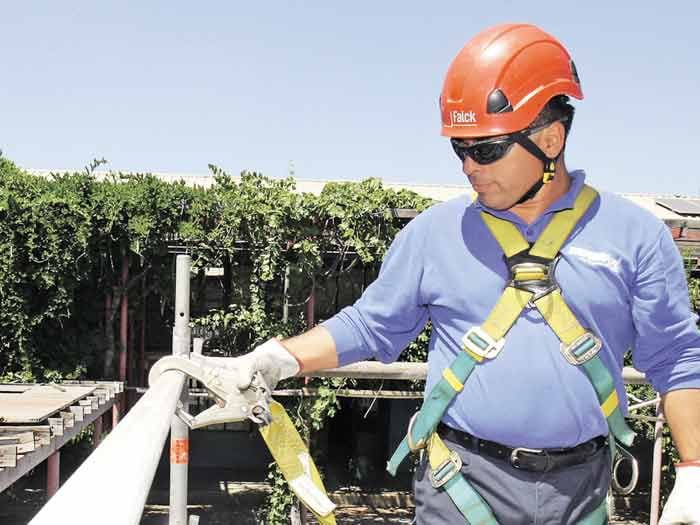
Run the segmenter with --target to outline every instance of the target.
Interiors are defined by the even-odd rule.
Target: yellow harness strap
[[[520,232],[515,225],[510,222],[499,218],[485,212],[481,212],[481,217],[492,234],[499,244],[505,255],[509,258],[516,254],[530,249],[529,243],[525,240]]]
[[[274,459],[292,490],[307,508],[311,510],[321,525],[335,525],[336,522],[333,513],[335,506],[328,498],[322,480],[305,444],[282,405],[273,400],[269,403],[273,423],[258,428]]]
[[[483,330],[495,340],[499,340],[503,338],[518,318],[523,310],[527,305],[534,294],[526,291],[517,289],[509,285],[505,290],[481,327]]]
[[[579,222],[582,217],[596,198],[598,194],[594,189],[586,185],[584,185],[576,199],[573,208],[556,212],[550,222],[539,237],[530,251],[530,255],[541,257],[548,259],[554,259],[557,255],[573,229]]]
[[[556,290],[534,302],[536,307],[548,324],[563,343],[568,346],[584,335],[586,331],[578,321],[562,297],[560,290]]]

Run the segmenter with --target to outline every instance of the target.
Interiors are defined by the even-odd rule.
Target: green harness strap
[[[434,431],[451,401],[462,389],[465,382],[477,364],[496,357],[503,347],[505,335],[527,306],[535,306],[548,324],[562,342],[561,350],[567,361],[583,368],[594,388],[613,437],[630,446],[634,434],[626,424],[619,408],[619,402],[612,376],[598,355],[602,344],[597,337],[582,327],[564,301],[556,284],[544,293],[535,293],[527,286],[534,282],[553,282],[553,268],[545,264],[530,262],[534,259],[551,263],[557,256],[565,241],[597,196],[597,191],[585,185],[578,196],[572,209],[557,212],[532,248],[512,223],[482,212],[482,217],[508,259],[525,252],[531,260],[511,267],[512,280],[483,324],[469,330],[463,339],[463,351],[443,372],[443,376],[431,391],[418,412],[412,419],[406,436],[388,462],[387,470],[394,476],[399,465],[409,453],[428,448],[433,486],[444,486],[451,498],[469,523],[497,524],[487,504],[474,491],[455,466],[454,458],[444,459],[444,449],[449,450]],[[581,523],[587,525],[606,523],[606,501]],[[598,521],[601,508],[605,519]],[[614,438],[610,446],[614,451]]]
[[[578,522],[577,525],[604,525],[608,523],[607,508],[607,501],[605,497],[597,508],[588,515],[583,519]]]

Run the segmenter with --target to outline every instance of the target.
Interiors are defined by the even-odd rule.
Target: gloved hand
[[[664,507],[659,525],[679,525],[683,524],[696,525],[700,525],[700,461],[681,463],[676,465],[676,478],[674,487]]]
[[[249,387],[256,372],[261,373],[268,387],[272,391],[280,380],[295,376],[300,370],[298,361],[278,340],[273,338],[264,343],[248,353],[238,357],[210,357],[194,354],[190,354],[190,359],[212,366],[220,366],[235,373],[234,374],[237,389],[244,390]]]

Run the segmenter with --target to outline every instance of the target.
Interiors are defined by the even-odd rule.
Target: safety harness
[[[470,328],[462,339],[463,349],[449,367],[443,370],[442,377],[426,397],[421,408],[411,419],[407,434],[389,461],[387,469],[394,476],[398,467],[409,453],[426,449],[430,468],[429,476],[433,487],[445,489],[469,524],[498,525],[489,506],[460,473],[462,462],[458,454],[448,448],[435,430],[453,398],[463,389],[464,384],[476,366],[498,356],[505,343],[505,335],[526,308],[536,308],[561,342],[561,353],[568,362],[583,369],[593,386],[612,435],[608,440],[614,457],[614,440],[630,446],[635,434],[627,425],[621,412],[613,377],[599,356],[602,344],[599,338],[580,324],[564,300],[560,289],[553,276],[560,250],[572,231],[597,197],[597,192],[585,184],[576,199],[573,208],[557,212],[532,247],[512,223],[482,211],[481,217],[503,251],[511,273],[509,281],[502,295],[482,325]],[[579,524],[592,525],[604,523],[606,518],[606,506],[605,501]]]

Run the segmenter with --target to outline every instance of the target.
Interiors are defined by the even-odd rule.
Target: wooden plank
[[[114,397],[116,393],[116,387],[113,385],[104,384],[106,385],[102,385],[102,387],[106,390],[107,394],[107,398],[108,400],[114,398]]]
[[[74,405],[74,406],[69,407],[70,411],[74,414],[75,420],[76,422],[80,422],[83,421],[84,417],[84,410],[82,406],[78,405]]]
[[[107,393],[107,399],[109,400],[115,397],[116,393],[116,389],[114,386],[110,385],[103,385]]]
[[[98,409],[99,405],[99,400],[98,396],[94,396],[89,396],[85,399],[87,399],[92,402],[91,403],[92,410],[95,411]]]
[[[342,367],[299,374],[308,377],[342,377],[364,379],[423,380],[427,377],[427,363],[415,363],[397,362],[389,364],[373,361],[364,361]],[[631,367],[623,367],[622,378],[626,384],[647,384],[644,374]]]
[[[35,440],[33,431],[14,434],[0,435],[0,445],[17,445],[17,453],[27,453],[35,450]]]
[[[33,452],[28,453],[22,456],[18,454],[17,464],[15,468],[4,468],[0,467],[0,492],[3,491],[17,480],[38,466],[52,454],[78,435],[84,429],[89,425],[93,423],[96,418],[109,411],[115,402],[111,401],[100,407],[99,411],[85,417],[84,420],[70,429],[65,429],[63,436],[53,436],[47,446],[40,446]],[[32,428],[46,428],[46,434],[49,430],[49,427],[33,426]],[[26,425],[19,428],[30,428]]]
[[[0,435],[14,434],[24,432],[33,432],[35,439],[35,445],[40,446],[49,445],[52,435],[52,431],[50,425],[43,425],[41,426],[0,426]]]
[[[51,427],[53,435],[58,436],[62,436],[64,433],[64,427],[63,420],[60,416],[56,418],[48,418],[48,422]]]
[[[344,377],[353,378],[376,379],[419,380],[425,379],[427,372],[427,363],[392,363],[388,365],[380,362],[375,362],[365,361],[339,368],[323,370],[309,373],[303,373],[299,375],[310,377]]]
[[[0,384],[0,393],[21,393],[27,391],[34,385],[28,384]]]
[[[92,412],[92,401],[87,399],[83,399],[79,401],[79,405],[83,408],[84,412],[84,414],[91,414]]]
[[[16,467],[17,461],[17,445],[0,445],[0,467],[7,467],[12,468]]]
[[[64,428],[72,428],[74,425],[75,421],[75,417],[73,413],[69,409],[68,411],[64,411],[60,412],[60,415],[63,420]]]
[[[37,385],[21,393],[0,393],[0,423],[38,423],[73,404],[77,401],[91,394],[97,387],[75,386]]]

